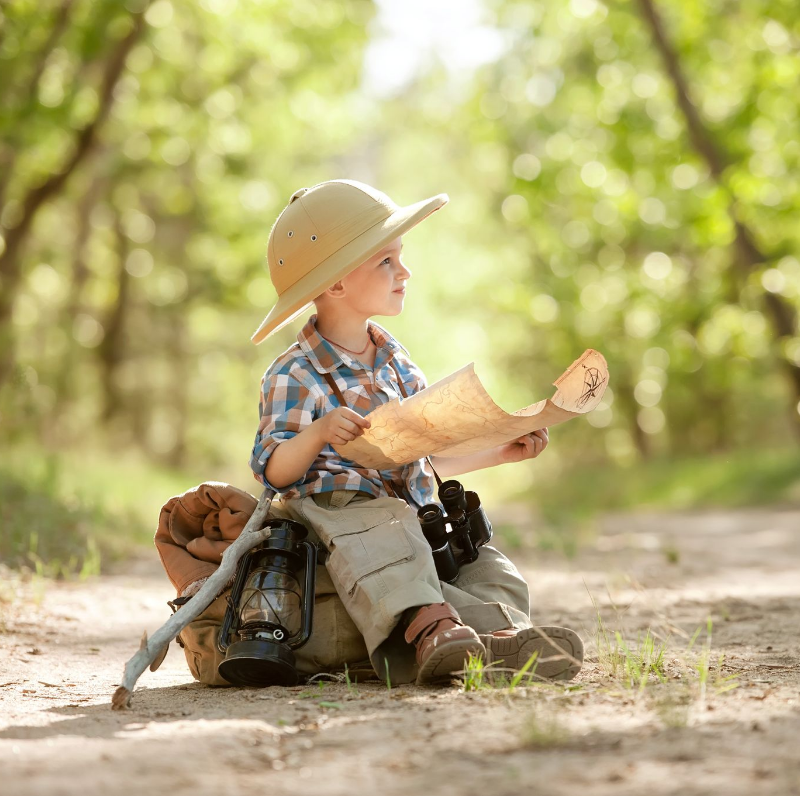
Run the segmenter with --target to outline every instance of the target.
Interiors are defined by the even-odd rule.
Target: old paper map
[[[509,415],[498,407],[483,387],[471,363],[407,399],[398,398],[378,407],[367,416],[372,425],[362,436],[335,449],[345,457],[367,468],[386,469],[401,466],[430,455],[461,456],[504,443],[543,427],[552,426],[593,410],[599,404],[608,383],[608,371],[605,358],[598,352],[589,348],[554,383],[557,390],[551,399],[542,400]]]

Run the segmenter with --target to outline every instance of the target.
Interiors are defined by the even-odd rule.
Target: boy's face
[[[402,237],[398,237],[332,287],[325,293],[336,297],[354,312],[367,318],[373,315],[395,316],[402,312],[405,295],[405,284],[411,276],[410,270],[403,264],[401,256],[402,244]]]

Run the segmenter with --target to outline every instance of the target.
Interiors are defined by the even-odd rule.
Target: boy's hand
[[[313,423],[319,426],[319,434],[323,442],[336,446],[345,444],[362,435],[366,429],[372,426],[370,422],[353,410],[343,407],[337,407]]]
[[[523,436],[500,446],[498,450],[503,463],[508,463],[517,462],[528,459],[535,458],[543,452],[549,441],[548,429],[546,427]]]

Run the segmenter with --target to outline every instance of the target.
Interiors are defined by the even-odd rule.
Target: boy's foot
[[[471,627],[464,625],[455,609],[448,603],[443,602],[422,607],[410,623],[405,633],[405,641],[416,645],[416,658],[419,669],[416,682],[420,684],[447,682],[452,679],[452,673],[462,670],[470,655],[474,654],[485,658],[487,652],[478,635]]]
[[[581,670],[584,651],[583,644],[578,634],[568,628],[555,626],[535,626],[527,629],[498,631],[479,636],[487,651],[484,664],[517,671],[523,668],[535,651],[537,656],[533,666],[533,674],[539,677],[554,680],[570,680]]]

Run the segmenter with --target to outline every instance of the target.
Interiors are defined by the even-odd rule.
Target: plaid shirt
[[[422,459],[394,469],[380,471],[362,467],[346,459],[327,443],[302,478],[279,490],[267,481],[264,474],[268,459],[281,442],[288,440],[339,404],[321,373],[331,372],[349,407],[364,416],[378,406],[402,395],[397,387],[396,376],[388,362],[392,358],[409,397],[427,386],[425,375],[408,357],[408,351],[384,329],[372,321],[368,323],[369,332],[378,349],[372,371],[352,356],[336,348],[318,333],[315,326],[316,315],[312,315],[297,337],[297,341],[271,364],[262,379],[259,408],[260,422],[250,460],[250,466],[257,480],[287,499],[340,489],[364,491],[376,497],[387,496],[381,476],[394,485],[403,484],[408,502],[417,508],[434,501],[434,479],[427,462]]]

